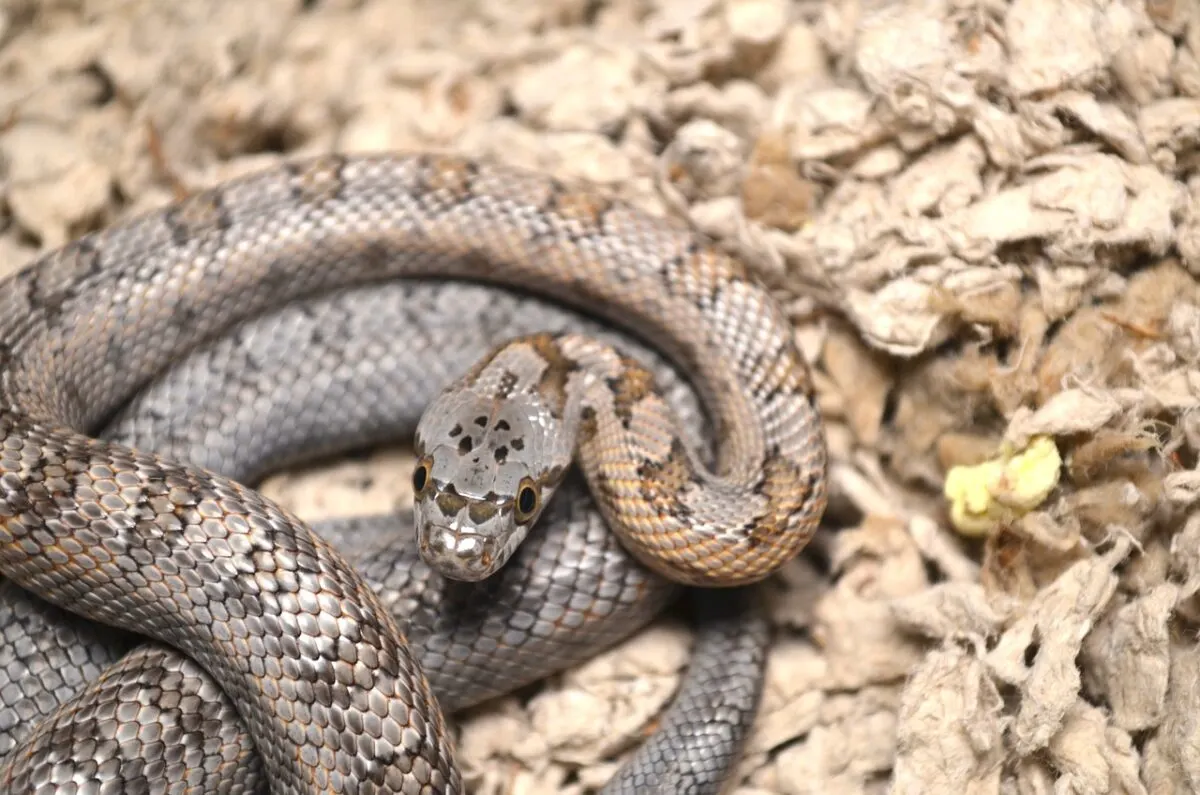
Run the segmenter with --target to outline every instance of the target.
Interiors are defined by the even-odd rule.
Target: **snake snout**
[[[450,579],[472,582],[484,579],[492,573],[495,559],[495,544],[493,540],[481,534],[443,526],[433,525],[427,528],[420,551],[427,564]]]

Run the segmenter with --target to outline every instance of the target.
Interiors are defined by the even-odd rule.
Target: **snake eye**
[[[429,482],[430,470],[430,466],[429,462],[423,460],[418,463],[413,474],[413,484],[414,492],[420,494]]]
[[[519,522],[528,522],[536,511],[539,501],[539,493],[536,485],[528,478],[524,478],[518,490],[516,502],[516,517]]]

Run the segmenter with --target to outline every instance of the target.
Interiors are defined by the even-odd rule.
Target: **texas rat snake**
[[[443,156],[326,157],[292,163],[206,191],[170,207],[86,237],[40,259],[1,286],[0,302],[0,571],[24,588],[72,612],[157,639],[181,651],[215,679],[243,717],[274,793],[462,791],[442,714],[387,605],[331,545],[290,514],[236,480],[88,434],[167,365],[242,320],[321,292],[399,277],[454,277],[506,284],[582,307],[649,340],[689,373],[713,422],[717,442],[714,475],[681,448],[678,425],[638,420],[662,415],[653,385],[630,361],[609,357],[589,407],[590,487],[607,519],[624,519],[625,545],[651,569],[685,583],[731,585],[761,580],[804,547],[823,511],[825,452],[807,373],[782,310],[739,264],[686,231],[610,200],[535,176]],[[610,473],[602,465],[619,439],[627,448]]]

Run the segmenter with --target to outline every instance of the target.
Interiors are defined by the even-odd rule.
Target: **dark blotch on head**
[[[458,436],[463,432],[463,428],[460,424],[456,424],[449,432],[449,437],[454,438]]]
[[[461,454],[468,454],[472,449],[474,445],[470,436],[465,436],[459,441],[458,449]]]
[[[482,428],[487,426],[487,417],[482,415],[477,417],[476,417],[474,421],[476,425]]]
[[[496,423],[493,430],[500,431],[507,431],[511,429],[510,424],[506,420],[502,419]]]
[[[513,449],[520,451],[524,449],[524,444],[523,439],[519,438],[513,438],[510,443]]]
[[[501,396],[507,396],[511,395],[513,390],[518,382],[518,376],[510,371],[505,371],[502,376],[498,385],[498,391]]]
[[[505,446],[498,446],[494,452],[494,457],[497,463],[504,464],[508,454],[508,448]]]

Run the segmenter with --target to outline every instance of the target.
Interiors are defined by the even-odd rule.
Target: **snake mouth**
[[[494,564],[496,560],[494,539],[476,532],[440,525],[430,525],[423,534],[419,546],[421,555],[427,564],[447,578],[470,582],[480,581],[492,574],[495,568]]]

